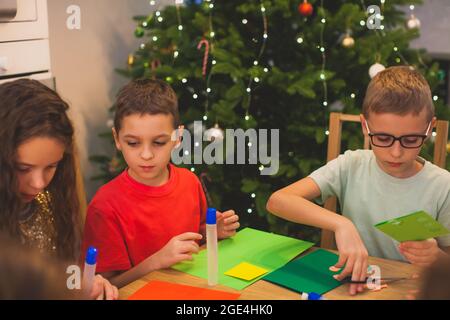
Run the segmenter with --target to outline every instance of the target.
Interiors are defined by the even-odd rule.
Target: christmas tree
[[[201,121],[206,128],[211,128],[205,135],[221,139],[221,128],[264,129],[280,129],[279,170],[275,175],[261,175],[262,164],[220,165],[183,165],[200,176],[207,192],[209,205],[222,209],[234,208],[241,217],[241,224],[317,241],[319,236],[316,230],[281,221],[266,211],[265,203],[272,192],[307,175],[325,163],[328,119],[331,111],[359,114],[370,75],[388,66],[409,65],[421,71],[434,91],[443,82],[443,75],[436,63],[432,64],[423,51],[409,48],[410,41],[419,36],[420,22],[413,14],[413,5],[420,4],[421,0],[381,0],[376,7],[367,7],[365,1],[281,0],[198,1],[175,1],[174,5],[157,10],[158,1],[150,1],[149,15],[134,17],[137,24],[135,36],[143,41],[140,46],[129,58],[126,67],[117,71],[130,78],[158,78],[169,82],[178,95],[182,122],[191,130],[194,121]],[[100,164],[102,174],[94,178],[109,181],[126,167],[118,151],[113,156],[92,156],[92,160]],[[343,150],[360,148],[363,144],[359,126],[347,127],[343,134]],[[437,118],[449,119],[441,98],[436,100]],[[430,159],[431,147],[424,147],[424,156]],[[110,131],[104,135],[112,142]]]

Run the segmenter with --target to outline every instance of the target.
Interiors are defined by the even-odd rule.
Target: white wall
[[[426,48],[433,57],[440,58],[444,58],[450,60],[450,0],[424,0],[422,6],[416,6],[413,12],[418,17],[421,22],[420,37],[412,43],[412,47],[419,48]],[[406,12],[411,12],[408,8]]]
[[[105,131],[108,117],[108,108],[112,105],[116,92],[127,80],[114,72],[114,68],[126,66],[128,54],[134,52],[139,43],[134,36],[135,23],[131,17],[135,15],[147,14],[152,11],[148,0],[48,0],[49,30],[50,47],[52,71],[56,79],[57,90],[71,106],[71,117],[74,121],[87,193],[90,199],[100,185],[89,180],[96,171],[96,167],[88,161],[88,155],[103,153],[111,153],[104,140],[97,137],[98,133]],[[65,11],[69,5],[78,5],[81,9],[81,30],[70,30],[66,28],[66,20],[69,15]],[[159,8],[167,1],[157,1]]]

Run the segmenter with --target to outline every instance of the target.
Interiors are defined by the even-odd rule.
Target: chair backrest
[[[342,126],[343,122],[361,122],[359,115],[354,115],[338,113],[330,113],[327,158],[327,162],[331,161],[339,156],[341,148],[341,140]],[[435,126],[436,130],[436,134],[434,142],[434,150],[433,163],[441,168],[445,168],[446,161],[448,132],[449,125],[448,121],[437,120]],[[327,230],[322,230],[321,241],[321,247],[331,249],[335,249],[334,232]],[[331,197],[325,203],[323,207],[331,211],[336,212],[337,206],[337,201],[336,197]],[[364,149],[368,149],[370,145],[369,142],[369,137],[364,137]]]

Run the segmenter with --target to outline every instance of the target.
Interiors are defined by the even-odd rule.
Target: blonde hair
[[[397,66],[388,68],[378,73],[370,82],[368,86],[363,104],[362,113],[368,120],[370,113],[392,113],[398,115],[404,115],[409,114],[418,115],[424,110],[426,111],[427,121],[431,121],[435,112],[429,85],[423,76],[417,71],[407,66]]]

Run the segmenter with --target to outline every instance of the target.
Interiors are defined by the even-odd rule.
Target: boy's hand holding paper
[[[400,253],[411,263],[417,265],[425,267],[431,265],[435,261],[442,255],[445,254],[439,247],[435,239],[431,238],[426,240],[420,241],[407,241],[400,244],[399,247]]]
[[[401,217],[378,223],[375,227],[399,242],[400,242],[399,249],[401,254],[410,262],[417,265],[427,266],[434,262],[441,254],[445,254],[438,246],[437,242],[434,238],[445,235],[450,233],[450,231],[424,211],[419,211]]]

